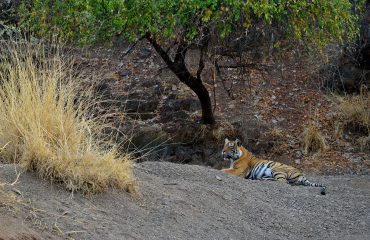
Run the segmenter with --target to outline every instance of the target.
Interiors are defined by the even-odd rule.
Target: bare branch
[[[201,74],[203,70],[205,65],[204,64],[204,50],[202,49],[201,48],[199,61],[198,68],[196,75],[198,80],[201,80]]]
[[[214,115],[217,109],[217,105],[216,90],[216,74],[214,69],[212,67],[212,72],[213,88],[213,96],[214,104],[213,113]],[[214,64],[215,66],[215,63]]]
[[[144,37],[142,37],[140,38],[131,45],[128,50],[127,49],[124,53],[123,52],[119,58],[119,60],[123,60],[124,56],[125,57],[132,52],[135,47],[136,47],[137,43],[139,43],[142,39],[143,41]]]
[[[232,86],[228,89],[225,84],[225,81],[221,74],[220,65],[219,67],[218,63],[216,59],[214,64],[216,69],[216,71],[217,75],[219,79],[220,79],[223,86],[223,87],[227,93],[229,97],[233,100],[236,99],[232,96],[231,92],[232,88]]]
[[[228,65],[221,65],[217,66],[221,69],[224,68],[249,68],[253,67],[261,70],[265,69],[269,67],[268,65],[264,65],[255,63],[247,63],[249,64],[244,64]]]
[[[178,63],[178,64],[186,62],[185,61],[186,53],[188,48],[187,47],[186,43],[182,41],[182,42],[179,43],[175,56],[174,61],[174,63]]]

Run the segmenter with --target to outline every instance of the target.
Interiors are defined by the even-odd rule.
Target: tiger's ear
[[[237,138],[235,141],[238,147],[239,146],[240,148],[241,144],[241,141]]]
[[[229,139],[227,138],[225,138],[225,144],[229,142]]]

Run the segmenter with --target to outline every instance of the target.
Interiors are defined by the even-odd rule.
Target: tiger
[[[324,195],[326,194],[326,186],[320,183],[314,183],[307,180],[305,176],[297,169],[291,166],[278,162],[266,160],[259,159],[254,156],[245,148],[241,145],[241,141],[237,138],[234,142],[226,138],[222,152],[223,160],[230,160],[230,168],[221,170],[225,173],[230,174],[242,177],[248,179],[257,180],[255,179],[264,180],[272,180],[290,184],[293,185],[299,185],[317,187],[321,187],[321,194]]]

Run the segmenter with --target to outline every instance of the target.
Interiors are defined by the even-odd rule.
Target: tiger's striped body
[[[224,160],[231,160],[231,165],[229,169],[223,169],[224,172],[227,173],[250,179],[274,180],[287,183],[294,185],[300,185],[317,187],[321,187],[321,194],[325,195],[326,188],[324,185],[310,182],[299,170],[291,166],[281,163],[272,161],[264,160],[259,159],[255,157],[247,150],[241,145],[239,140],[234,141],[230,141],[227,139],[225,139],[225,144],[222,153]]]

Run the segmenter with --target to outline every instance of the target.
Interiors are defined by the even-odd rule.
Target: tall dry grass
[[[325,151],[328,148],[324,137],[317,126],[316,126],[312,123],[309,124],[309,125],[305,127],[303,134],[303,153],[306,154],[321,152]]]
[[[359,95],[336,96],[335,101],[337,102],[339,110],[341,113],[343,118],[346,122],[366,128],[370,134],[370,95],[367,90],[363,89]]]
[[[114,187],[128,191],[135,191],[135,186],[132,165],[128,155],[119,155],[116,147],[98,137],[105,125],[103,116],[91,118],[90,109],[95,100],[91,98],[82,99],[76,83],[78,79],[72,79],[70,61],[64,57],[57,47],[21,40],[19,41],[9,41],[0,43],[0,106],[0,146],[6,146],[0,154],[2,161],[14,162],[18,163],[28,170],[35,171],[42,178],[61,183],[68,189],[72,191],[81,191],[85,193],[93,193],[100,192],[110,187]]]
[[[340,120],[343,122],[336,130],[337,135],[342,135],[345,128],[358,133],[357,139],[355,141],[361,150],[370,150],[370,95],[366,87],[362,86],[360,95],[336,96],[334,100],[337,104],[340,113]]]

